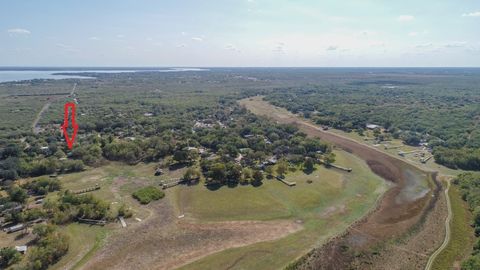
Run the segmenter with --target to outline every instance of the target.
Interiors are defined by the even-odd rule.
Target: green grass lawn
[[[461,261],[470,254],[474,240],[474,234],[473,229],[470,225],[472,220],[472,216],[465,203],[461,198],[459,191],[454,185],[451,185],[449,192],[453,214],[453,218],[451,222],[451,236],[450,241],[447,246],[437,257],[432,266],[432,269],[436,269],[440,270],[453,268],[455,262]]]
[[[321,166],[308,175],[299,170],[287,174],[286,180],[298,183],[295,187],[289,187],[276,180],[264,180],[263,186],[255,187],[251,186],[223,187],[215,191],[211,191],[201,184],[193,186],[180,186],[166,190],[166,198],[174,203],[179,213],[184,213],[187,218],[196,218],[200,221],[257,220],[292,219],[303,223],[305,229],[275,241],[259,243],[244,247],[231,249],[206,257],[195,263],[185,266],[186,269],[214,269],[231,266],[232,262],[237,261],[235,266],[244,269],[257,268],[266,269],[282,267],[309,251],[312,247],[345,230],[349,224],[366,214],[386,187],[385,183],[370,171],[364,162],[351,154],[337,151],[337,164],[354,169],[350,174],[333,168],[328,169]],[[149,214],[131,196],[132,192],[148,185],[158,185],[160,180],[177,177],[183,174],[183,170],[169,172],[159,177],[153,176],[155,164],[140,164],[133,166],[112,162],[99,168],[93,168],[83,172],[63,175],[59,176],[64,189],[78,190],[93,186],[98,183],[102,189],[92,192],[93,195],[112,202],[114,208],[123,203],[133,207],[134,216],[143,219]],[[102,244],[107,234],[115,229],[111,226],[101,227],[72,224],[61,228],[72,238],[69,253],[52,269],[62,269],[66,267],[81,266]]]
[[[286,218],[303,221],[304,229],[279,240],[254,244],[249,246],[222,251],[185,266],[181,269],[224,269],[232,267],[234,269],[277,269],[285,267],[290,262],[303,255],[313,247],[325,241],[330,237],[344,231],[351,223],[364,215],[372,208],[379,196],[386,189],[386,184],[377,176],[372,173],[364,162],[352,155],[345,152],[337,152],[337,164],[354,168],[351,173],[344,172],[334,169],[327,169],[321,166],[308,176],[301,171],[287,174],[286,180],[298,182],[296,187],[289,187],[276,180],[264,180],[264,184],[257,188],[250,186],[241,186],[234,188],[223,187],[215,191],[210,191],[202,186],[180,189],[177,195],[177,200],[185,212],[186,218],[190,215],[201,220],[241,220],[256,219],[266,220]],[[308,184],[307,180],[312,180],[312,184]]]
[[[52,270],[59,269],[74,269],[80,266],[87,261],[89,257],[93,255],[96,250],[102,245],[107,233],[108,229],[100,226],[91,226],[83,224],[72,223],[67,226],[62,227],[61,231],[68,235],[69,239],[69,251],[62,259],[51,267]]]

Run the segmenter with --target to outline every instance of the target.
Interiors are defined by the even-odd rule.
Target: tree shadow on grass
[[[234,188],[238,186],[238,182],[234,182],[231,181],[227,182],[227,187],[232,188]]]
[[[309,175],[313,173],[316,169],[315,168],[311,169],[304,168],[302,171],[306,174]]]
[[[217,183],[212,183],[214,184],[210,184],[206,185],[206,188],[211,191],[215,191],[221,188],[224,185]]]
[[[189,164],[187,163],[177,163],[169,165],[169,170],[174,171],[172,170],[176,170],[189,166]]]
[[[250,184],[254,187],[259,187],[263,185],[263,182],[259,181],[257,181],[259,182],[255,181]]]

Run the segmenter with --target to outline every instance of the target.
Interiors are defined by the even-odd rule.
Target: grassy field
[[[69,238],[69,250],[66,256],[65,256],[57,263],[51,267],[52,270],[59,269],[75,269],[83,264],[102,244],[106,236],[108,229],[104,227],[73,223],[67,226],[62,228],[62,230]]]
[[[453,214],[453,218],[451,222],[451,237],[447,246],[437,257],[433,264],[431,269],[436,270],[451,269],[455,267],[459,267],[460,263],[464,257],[470,253],[474,239],[472,238],[473,230],[469,224],[471,224],[472,218],[471,213],[468,211],[467,206],[460,196],[459,191],[454,185],[451,185],[449,192]]]
[[[308,252],[311,248],[325,241],[330,237],[344,231],[349,224],[366,214],[373,206],[380,195],[386,188],[384,182],[370,171],[365,163],[351,154],[336,151],[337,159],[336,163],[353,168],[353,172],[348,173],[322,167],[318,167],[312,174],[307,175],[300,171],[288,174],[285,180],[297,182],[297,186],[289,187],[276,180],[264,180],[264,184],[257,188],[249,186],[232,188],[224,187],[214,191],[210,191],[202,186],[178,189],[176,200],[186,217],[192,217],[207,221],[218,220],[279,219],[287,218],[296,220],[304,225],[304,230],[298,232],[276,241],[260,243],[240,248],[229,249],[202,259],[186,266],[181,269],[276,269],[284,267],[293,260]],[[311,184],[307,184],[307,180],[312,180]]]
[[[304,229],[275,241],[259,243],[244,247],[229,249],[203,258],[199,261],[186,266],[185,269],[212,269],[232,266],[242,268],[281,268],[302,255],[316,245],[345,230],[348,225],[368,212],[386,188],[386,184],[377,176],[372,173],[364,162],[353,155],[340,151],[336,151],[337,159],[336,164],[353,168],[353,172],[349,173],[335,169],[319,166],[309,175],[300,170],[288,173],[286,180],[297,182],[296,187],[289,187],[276,180],[264,180],[263,185],[256,187],[251,186],[225,187],[212,191],[202,185],[174,187],[166,191],[166,199],[171,201],[176,207],[179,214],[183,213],[187,219],[194,219],[199,222],[238,220],[270,220],[289,219],[303,224]],[[157,164],[141,164],[130,166],[115,162],[111,162],[101,167],[89,169],[79,173],[67,174],[58,176],[64,189],[79,190],[99,184],[101,188],[91,194],[111,202],[113,210],[123,203],[132,207],[135,217],[145,221],[152,213],[150,208],[141,205],[132,198],[132,192],[143,186],[159,184],[160,180],[169,178],[180,177],[185,169],[168,172],[161,176],[153,176]],[[107,235],[122,233],[119,223],[111,223],[104,227],[90,226],[79,224],[71,224],[61,228],[70,238],[70,251],[51,269],[74,269],[82,266],[108,239]]]

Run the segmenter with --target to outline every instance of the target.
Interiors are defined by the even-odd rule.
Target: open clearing
[[[193,217],[205,219],[263,219],[288,218],[302,224],[304,229],[281,239],[275,241],[263,242],[239,248],[230,249],[217,253],[185,266],[181,269],[281,269],[297,258],[305,254],[314,247],[345,230],[351,223],[365,215],[369,211],[386,188],[382,180],[371,172],[365,162],[354,156],[342,151],[337,151],[337,164],[351,166],[356,173],[342,172],[338,170],[319,167],[311,175],[306,175],[302,172],[289,173],[286,178],[289,181],[297,181],[297,186],[291,188],[276,180],[264,180],[264,184],[257,188],[240,186],[232,189],[227,187],[223,187],[215,192],[207,189],[193,189],[183,188],[178,190],[177,198],[184,207],[186,217]],[[209,204],[218,207],[211,207],[209,211],[205,211]],[[312,180],[312,184],[308,184],[307,180]]]
[[[130,166],[114,162],[78,173],[67,174],[59,176],[64,189],[78,190],[90,187],[98,183],[101,188],[91,193],[100,198],[110,201],[115,210],[122,202],[132,206],[135,216],[126,220],[128,227],[122,229],[119,223],[111,223],[104,227],[72,224],[61,229],[70,236],[71,248],[66,256],[55,265],[52,269],[171,269],[193,262],[184,268],[228,268],[271,269],[281,268],[331,237],[345,230],[351,223],[365,215],[375,204],[377,200],[386,189],[385,183],[370,171],[367,164],[359,158],[344,151],[337,151],[337,164],[352,167],[355,173],[348,173],[336,169],[319,166],[309,175],[299,170],[288,174],[286,180],[297,181],[297,186],[291,188],[276,180],[265,180],[260,187],[247,186],[227,187],[212,191],[200,184],[192,186],[179,186],[166,190],[166,198],[145,206],[136,202],[131,196],[132,192],[142,186],[158,185],[160,180],[182,176],[184,169],[169,171],[161,176],[153,176],[156,164],[141,164]],[[248,256],[258,252],[263,256]],[[185,218],[178,218],[182,213]]]
[[[358,158],[345,152],[338,152],[338,164],[347,164],[358,172],[353,174],[320,167],[308,176],[300,171],[288,174],[287,179],[297,181],[297,187],[289,187],[276,180],[265,180],[261,187],[239,186],[234,188],[224,187],[214,191],[205,188],[202,184],[191,186],[179,186],[167,190],[167,196],[159,202],[152,203],[146,207],[136,204],[135,209],[149,213],[140,217],[140,222],[134,218],[126,220],[129,226],[125,229],[116,229],[107,238],[104,245],[81,269],[131,269],[135,268],[158,269],[171,269],[195,261],[195,263],[185,266],[211,269],[234,264],[240,268],[250,266],[259,269],[283,267],[309,250],[317,244],[346,229],[348,225],[368,212],[385,189],[383,181],[369,171],[368,166]],[[144,175],[153,175],[154,168],[147,165],[138,165],[134,167],[125,167],[122,185],[118,188],[121,192],[139,178],[148,184],[159,182],[155,177],[151,178]],[[114,187],[119,185],[116,180],[120,176],[112,176],[105,172],[114,170],[110,165],[90,173],[88,178],[82,177],[67,182],[81,183],[85,179],[96,179],[107,186]],[[245,261],[245,255],[260,248],[269,251],[261,256],[248,257]],[[102,197],[111,199],[116,197],[109,193],[109,189],[102,189],[97,193]],[[310,185],[306,180],[313,180]],[[200,261],[195,260],[208,256]],[[184,218],[177,217],[184,214]],[[125,192],[122,196],[130,194]]]
[[[388,246],[392,246],[406,244],[415,248],[407,250],[412,256],[407,266],[414,269],[421,269],[424,265],[429,254],[440,244],[443,239],[437,235],[424,235],[424,237],[414,237],[420,235],[424,231],[436,227],[438,232],[444,230],[441,223],[434,221],[438,219],[443,220],[446,213],[445,207],[436,207],[440,193],[441,187],[436,178],[436,173],[422,170],[408,163],[374,148],[334,133],[324,131],[312,124],[299,118],[285,110],[271,105],[258,96],[254,98],[244,99],[240,103],[256,114],[266,116],[278,122],[295,124],[304,132],[311,136],[317,136],[334,144],[339,147],[364,159],[375,173],[396,185],[387,191],[379,205],[377,210],[348,230],[344,236],[336,238],[325,245],[316,249],[300,263],[299,268],[333,269],[358,268],[380,269],[385,268],[386,259],[382,255],[381,249],[388,250]],[[405,267],[399,262],[406,261],[403,252],[397,252],[388,256],[387,265],[392,269]],[[429,246],[421,245],[411,245],[411,239],[421,242],[428,242]],[[439,217],[434,219],[430,217],[434,214]],[[391,241],[401,241],[400,244]],[[429,187],[425,192],[424,187]]]

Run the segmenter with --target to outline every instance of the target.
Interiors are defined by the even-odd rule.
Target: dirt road
[[[359,222],[355,224],[343,235],[332,240],[325,245],[316,249],[303,259],[297,268],[302,269],[384,269],[385,265],[375,265],[376,259],[370,253],[375,249],[378,258],[378,250],[388,243],[396,240],[421,229],[430,212],[435,208],[441,188],[436,179],[436,172],[425,171],[404,161],[366,145],[340,135],[325,131],[314,125],[282,109],[263,101],[261,97],[243,99],[240,103],[255,114],[265,116],[277,122],[293,124],[308,135],[318,137],[333,144],[337,147],[354,154],[366,161],[371,170],[386,180],[395,185],[385,193],[376,210]],[[435,239],[429,248],[418,244],[413,246],[422,246],[422,250],[410,250],[412,254],[420,254],[423,256],[414,256],[412,263],[408,265],[410,269],[423,269],[426,262],[425,254],[429,254],[441,243]]]
[[[32,124],[32,131],[34,134],[38,134],[40,132],[40,128],[37,126],[39,121],[40,121],[42,114],[50,107],[51,103],[51,102],[49,99],[44,105],[37,115]]]
[[[452,212],[450,198],[448,193],[450,188],[450,181],[447,181],[447,187],[445,191],[445,195],[448,209],[448,215],[446,219],[445,220],[445,228],[446,228],[445,232],[445,236],[444,240],[442,244],[430,257],[425,268],[425,270],[430,270],[437,256],[445,249],[448,244],[450,240],[451,231],[450,228],[450,224],[452,217]]]
[[[38,134],[40,132],[40,128],[38,127],[38,123],[40,120],[43,114],[50,106],[53,101],[59,98],[59,96],[55,97],[49,97],[46,102],[42,108],[36,116],[32,124],[32,131],[34,134]],[[77,83],[75,83],[70,93],[70,96],[73,96],[74,93],[77,85]]]

